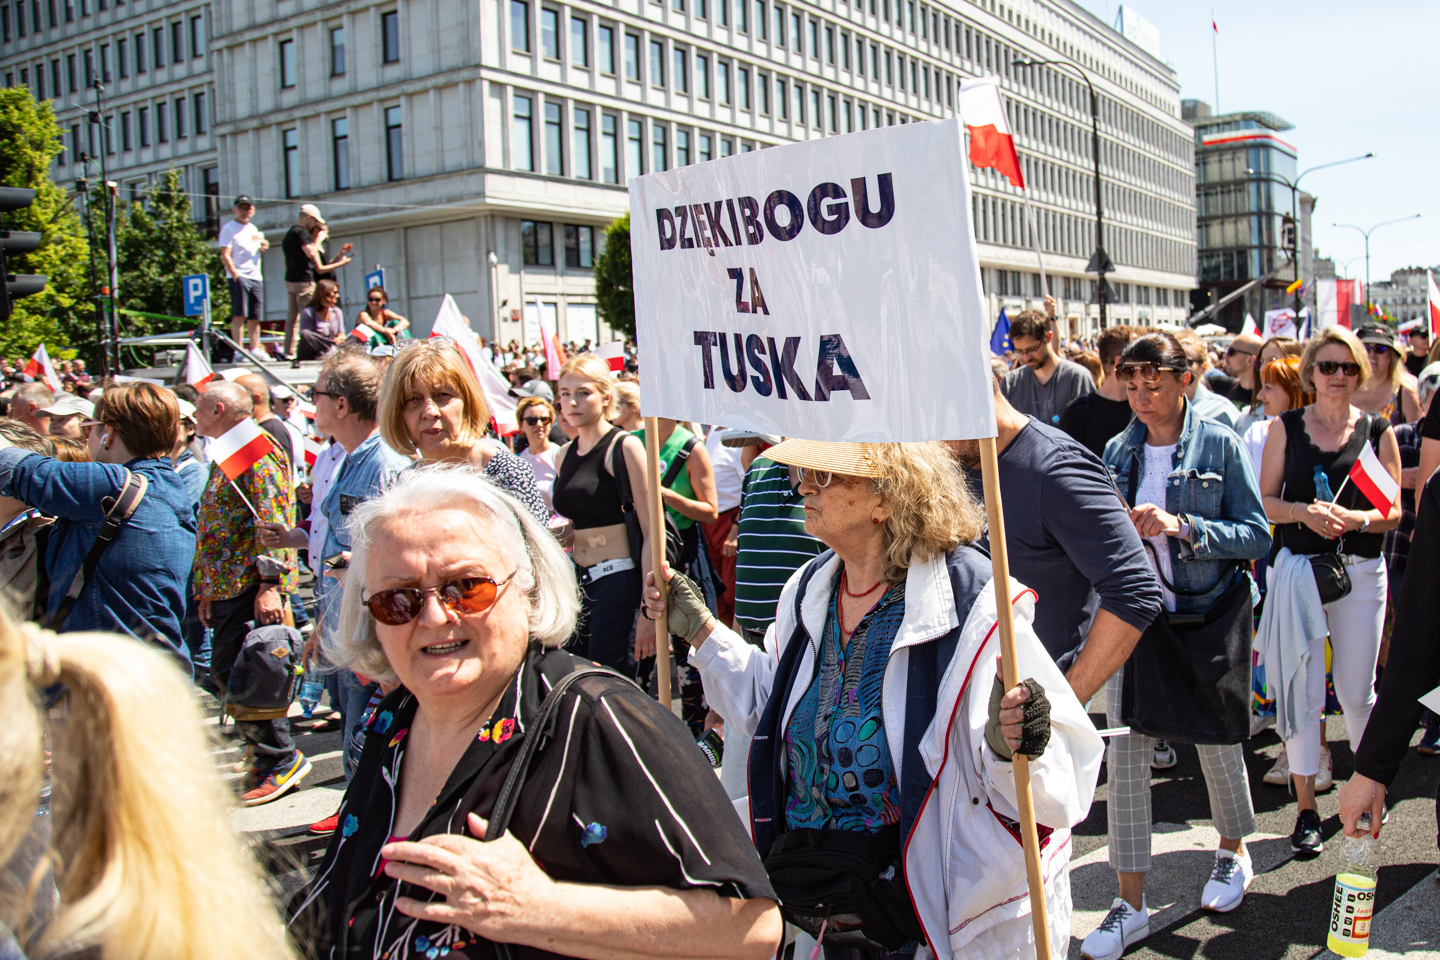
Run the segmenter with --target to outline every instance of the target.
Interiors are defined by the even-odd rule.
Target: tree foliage
[[[37,102],[26,85],[0,89],[0,185],[35,189],[35,202],[28,208],[3,215],[4,228],[40,232],[43,244],[32,253],[10,255],[9,272],[47,275],[49,279],[44,292],[15,301],[12,319],[0,325],[0,353],[28,357],[42,341],[52,357],[73,356],[72,347],[94,344],[93,309],[89,301],[88,246],[81,219],[65,190],[50,178],[51,161],[62,150],[60,129],[49,101]]]
[[[635,337],[634,301],[630,242],[630,219],[628,213],[612,223],[605,231],[605,249],[595,264],[595,282],[597,301],[597,313],[615,331],[630,340]]]

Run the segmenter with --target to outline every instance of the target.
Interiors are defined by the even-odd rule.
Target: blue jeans
[[[360,721],[373,689],[373,685],[362,685],[355,673],[348,669],[338,670],[339,682],[339,699],[338,708],[342,714],[343,751],[342,764],[347,782],[352,778],[354,768],[358,765],[359,756],[355,754],[353,741],[355,730]]]

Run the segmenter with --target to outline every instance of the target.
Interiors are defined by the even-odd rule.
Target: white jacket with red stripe
[[[905,874],[931,953],[938,960],[994,960],[1035,955],[1031,914],[1022,845],[1004,821],[1018,821],[1012,763],[1001,760],[984,741],[989,699],[998,667],[999,644],[993,581],[987,583],[968,612],[958,612],[944,556],[908,568],[903,620],[891,649],[882,689],[882,709],[887,741],[904,743],[908,649],[962,627],[954,655],[941,683],[935,716],[919,745],[932,784],[905,845]],[[1035,815],[1044,837],[1041,855],[1053,956],[1068,953],[1071,907],[1068,873],[1072,827],[1086,818],[1094,794],[1104,743],[1032,628],[1035,593],[1012,579],[1011,586],[1019,676],[1039,681],[1051,703],[1052,738],[1042,756],[1029,764]],[[784,587],[763,651],[721,626],[689,658],[701,675],[709,704],[747,736],[754,733],[774,682],[781,644],[793,636],[798,571]],[[814,575],[800,604],[801,616],[809,638],[821,636],[839,559],[833,556]],[[815,656],[801,657],[785,723],[814,676]],[[891,751],[897,782],[901,780],[901,751]]]

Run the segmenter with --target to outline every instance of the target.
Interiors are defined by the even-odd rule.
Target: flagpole
[[[256,521],[262,521],[257,510],[236,484],[234,480],[230,478],[229,482],[236,493],[242,500],[250,511]]]
[[[1214,72],[1215,100],[1215,114],[1220,115],[1218,76],[1218,25],[1214,17],[1214,10],[1213,6],[1211,10],[1212,16],[1212,60]]]
[[[660,596],[662,611],[654,621],[656,639],[655,662],[658,700],[667,711],[672,709],[670,677],[670,638],[667,624],[668,612],[664,607],[667,601],[667,586],[663,576],[667,539],[659,463],[659,433],[658,418],[644,417],[644,426],[646,437],[646,470],[651,563],[655,584]]]
[[[1048,297],[1050,293],[1048,283],[1035,216],[1028,187],[1021,189],[1024,197],[1026,213],[1039,268],[1042,290],[1042,297]],[[1058,336],[1060,329],[1058,311],[1055,320],[1055,329]]]

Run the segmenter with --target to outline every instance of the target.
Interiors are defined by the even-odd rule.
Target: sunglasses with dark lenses
[[[830,471],[819,471],[802,467],[797,467],[798,482],[803,483],[808,479],[817,486],[823,488],[829,486],[836,475]]]
[[[1157,364],[1152,362],[1144,363],[1133,363],[1117,364],[1115,371],[1116,378],[1122,383],[1128,383],[1134,377],[1138,375],[1141,382],[1151,386],[1159,383],[1162,371],[1183,372],[1185,368],[1168,365]]]
[[[522,422],[528,426],[535,426],[546,425],[551,422],[551,418],[547,417],[523,417]]]
[[[384,302],[386,298],[379,296],[371,296],[366,298],[370,302]]]
[[[1227,348],[1226,353],[1226,357],[1232,357],[1236,355],[1242,355],[1252,357],[1257,355],[1257,352],[1247,351],[1236,348],[1232,346]]]
[[[424,607],[426,594],[433,593],[444,607],[456,613],[473,615],[483,613],[494,604],[501,586],[510,581],[515,574],[513,570],[510,575],[499,581],[489,577],[472,577],[460,578],[429,588],[399,588],[378,592],[363,600],[375,620],[386,625],[397,626],[408,623],[420,615]]]
[[[1383,354],[1392,348],[1386,344],[1369,343],[1364,344],[1367,353],[1376,355]]]
[[[1360,365],[1354,362],[1320,361],[1316,361],[1316,368],[1322,375],[1330,376],[1342,371],[1346,377],[1358,377],[1362,371]]]

